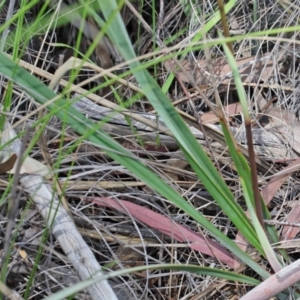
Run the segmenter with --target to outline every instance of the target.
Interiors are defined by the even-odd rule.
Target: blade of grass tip
[[[251,215],[252,221],[256,230],[259,239],[264,249],[267,258],[274,271],[277,272],[282,269],[282,265],[280,264],[276,255],[268,240],[267,236],[264,229],[261,225],[257,217],[249,195],[248,190],[246,186],[245,182],[242,177],[241,179],[241,183],[243,187],[244,195],[247,206],[249,211]]]
[[[127,150],[125,149],[105,133],[98,130],[97,125],[85,117],[71,106],[69,102],[61,99],[62,96],[59,97],[39,80],[13,62],[0,52],[1,73],[5,75],[5,77],[14,82],[27,92],[30,96],[43,105],[48,104],[49,114],[55,114],[62,120],[85,138],[101,147],[106,153],[129,170],[133,174],[167,199],[169,199],[178,207],[184,211],[210,232],[212,236],[216,238],[220,243],[226,247],[246,264],[254,270],[264,278],[269,277],[269,273],[253,260],[249,255],[244,252],[231,240],[221,232],[175,191],[170,187]],[[229,188],[223,184],[225,190]],[[221,191],[224,193],[222,186]],[[226,209],[229,207],[222,206]],[[199,157],[201,160],[201,153]]]

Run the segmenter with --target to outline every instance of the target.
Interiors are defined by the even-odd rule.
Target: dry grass
[[[96,197],[126,200],[157,212],[194,231],[201,231],[197,224],[174,206],[134,178],[122,167],[103,154],[100,149],[85,141],[76,142],[80,138],[71,129],[62,127],[56,119],[52,119],[46,128],[47,148],[74,221],[101,265],[113,270],[162,262],[184,264],[194,264],[213,267],[219,264],[217,260],[190,249],[185,244],[152,229],[128,215],[88,202],[85,197]],[[245,87],[252,109],[253,125],[262,132],[265,130],[260,118],[265,114],[268,125],[271,113],[258,111],[260,99],[271,101],[282,110],[298,113],[299,109],[299,34],[295,33],[257,40],[244,39],[233,44],[234,54],[237,60],[251,57],[253,61],[267,52],[268,58],[258,63],[249,64],[245,72],[256,72],[252,79],[244,78]],[[40,245],[43,250],[29,294],[29,299],[40,299],[77,282],[78,278],[67,261],[55,239],[51,235],[41,240],[46,226],[34,206],[29,204],[27,196],[17,187],[17,195],[20,199],[15,243],[11,253],[7,285],[23,296]],[[137,127],[133,132],[124,119],[122,125],[119,117],[105,128],[117,141],[137,155],[154,171],[173,187],[227,235],[233,239],[238,233],[215,203],[207,194],[171,138],[158,132],[151,135],[147,128]],[[110,281],[115,291],[120,291],[119,299],[238,299],[248,291],[248,287],[241,284],[234,284],[214,278],[180,272],[146,271]],[[139,15],[134,14],[129,5],[123,9],[122,15],[136,51],[140,56],[153,52],[153,33],[148,33],[153,27],[152,14],[155,9],[156,30],[160,41],[166,45],[169,38],[184,29],[183,34],[174,39],[168,46],[184,46],[191,38],[195,30],[201,26],[201,18],[187,17],[178,1],[166,1],[163,13],[158,0],[154,9],[150,1],[141,6],[141,0],[132,3]],[[215,102],[212,89],[218,88],[224,107],[238,101],[231,79],[217,78],[214,87],[203,81],[197,82],[196,62],[206,60],[204,52],[196,51],[181,58],[189,64],[188,74],[197,84],[198,89],[179,72],[177,78],[168,90],[168,95],[181,111],[196,119],[210,110],[198,91],[199,86],[213,106]],[[296,25],[299,19],[300,3],[295,2],[287,9],[273,1],[258,1],[257,22],[253,22],[253,6],[241,0],[227,16],[231,34],[244,34],[255,31]],[[73,25],[67,25],[46,34],[33,37],[23,56],[35,74],[48,84],[59,65],[60,55],[65,59],[74,54],[68,48],[55,47],[53,43],[63,43],[75,47],[79,30]],[[267,185],[271,176],[286,166],[286,159],[295,160],[300,152],[281,133],[280,142],[270,146],[258,139],[257,153],[266,165],[260,165],[259,178],[260,187]],[[206,132],[209,147],[202,136],[201,143],[219,167],[226,181],[235,194],[237,200],[244,206],[240,186],[225,145]],[[291,210],[298,206],[299,176],[297,171],[285,181],[270,204],[270,211],[274,220],[284,221]],[[15,130],[20,131],[24,124],[37,118],[38,114],[27,117],[38,106],[15,87],[8,119],[11,124],[19,123]],[[94,93],[93,99],[105,98],[113,103],[124,102],[136,93],[128,84],[117,82]],[[116,57],[108,54],[104,48],[98,47],[90,58],[99,67],[106,69],[117,66]],[[134,112],[146,117],[153,114],[153,109],[144,96],[129,107]],[[148,68],[162,87],[168,75],[167,69],[161,63]],[[31,157],[46,164],[41,148],[36,144],[30,152]],[[74,83],[74,92],[77,85],[98,71],[86,70],[78,75]],[[289,241],[288,253],[292,261],[298,258],[297,245]],[[211,13],[212,7],[216,8],[216,1],[196,6],[201,7],[203,15]],[[224,58],[223,50],[217,46],[211,48],[212,59]],[[239,114],[230,117],[231,126],[237,129],[241,127],[242,120]],[[1,234],[3,238],[6,226],[6,206],[2,204]],[[84,34],[79,50],[84,54],[91,42]],[[207,33],[206,40],[217,38],[217,28],[222,29],[220,24]],[[90,89],[104,82],[102,78],[84,85],[83,89]],[[9,176],[1,175],[1,188],[4,192],[9,183]],[[251,271],[241,268],[236,271],[251,276]],[[89,299],[88,294],[79,294],[75,299]],[[136,86],[134,79],[129,76],[123,79]],[[125,72],[126,68],[117,68],[116,75]],[[263,70],[268,64],[272,67],[267,73]],[[295,124],[287,124],[299,130],[297,120]],[[284,226],[278,225],[278,233],[282,232]],[[29,140],[34,138],[35,132],[31,132]],[[90,118],[98,118],[87,111]],[[286,242],[282,241],[282,247],[287,248]],[[29,15],[34,18],[35,10]],[[179,83],[182,79],[185,89]],[[137,20],[143,20],[147,26]],[[197,129],[197,122],[192,122]]]

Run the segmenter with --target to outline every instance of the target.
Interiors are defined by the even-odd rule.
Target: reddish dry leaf
[[[299,158],[284,169],[280,173],[284,175],[280,176],[275,175],[263,189],[262,188],[261,194],[267,206],[271,201],[281,186],[295,170],[294,166],[295,167],[299,166],[300,162],[300,158]],[[296,227],[284,226],[282,237],[284,235],[285,239],[290,239],[295,237],[298,232],[299,232],[300,228]],[[287,222],[300,222],[300,206],[291,211],[287,218]],[[235,241],[244,252],[247,247],[248,243],[240,232],[238,232]],[[239,264],[235,264],[235,268],[239,267]],[[249,218],[249,213],[247,210],[246,214]]]
[[[292,163],[281,171],[282,172],[279,172],[284,174],[281,176],[277,176],[275,175],[273,179],[264,187],[262,191],[262,195],[264,199],[266,204],[268,204],[272,199],[281,186],[288,178],[294,171],[296,171],[294,167],[299,167],[300,162],[300,158],[299,158]],[[293,239],[298,233],[300,229],[299,227],[284,226],[282,234],[282,237],[286,240]],[[288,214],[288,215],[286,219],[287,222],[292,223],[299,223],[300,221],[300,208],[299,206],[295,208]]]
[[[240,102],[236,102],[238,103],[233,103],[226,106],[224,108],[225,113],[229,115],[230,116],[236,115],[241,113],[242,112],[242,108]]]
[[[157,230],[162,233],[179,242],[189,242],[188,247],[195,250],[213,257],[215,257],[222,262],[227,264],[228,266],[233,267],[235,262],[232,255],[230,254],[228,250],[216,242],[204,237],[200,234],[192,231],[172,221],[168,218],[149,209],[124,200],[117,200],[109,198],[91,197],[83,198],[98,205],[115,209],[131,216],[152,228]]]
[[[205,113],[200,116],[201,121],[205,124],[215,124],[219,122],[219,118],[217,117],[216,116],[213,111],[210,111]]]
[[[231,104],[230,104],[224,107],[225,114],[229,117],[235,115],[239,114],[242,110],[241,106],[239,102]],[[202,122],[206,124],[214,124],[218,122],[219,122],[219,117],[218,119],[214,113],[215,112],[210,111],[200,116]]]
[[[298,233],[299,233],[300,229],[299,227],[285,226],[283,226],[282,239],[283,240],[291,240],[295,238]],[[290,223],[299,223],[300,221],[300,207],[299,205],[291,211],[288,215],[286,219],[287,222]]]
[[[242,81],[246,83],[254,82],[258,82],[259,80],[266,81],[274,71],[273,63],[271,60],[259,61],[257,60],[262,57],[249,57],[247,58],[237,59],[236,62],[239,68],[240,67],[239,71]],[[177,70],[176,74],[182,81],[190,83],[190,78],[194,79],[198,85],[205,86],[211,86],[211,80],[207,65],[207,60],[198,60],[196,65],[195,61],[183,60],[181,63],[182,68],[191,76],[187,76],[182,72],[174,65],[172,61],[165,61],[164,65],[169,72],[174,69]],[[231,79],[231,69],[225,58],[220,58],[212,61],[214,72],[214,76],[216,77],[217,83],[228,84],[231,80]],[[267,60],[269,53],[264,54]],[[255,61],[258,61],[252,64],[250,63]],[[250,65],[246,66],[248,62]]]
[[[299,167],[300,165],[300,158],[290,164],[280,172],[281,176],[275,175],[274,176],[264,188],[262,189],[261,194],[266,204],[267,206],[271,200],[272,200],[276,193],[284,182],[286,181],[293,172],[297,170],[293,167]]]
[[[269,123],[264,127],[268,130],[276,134],[284,143],[288,142],[291,147],[297,152],[300,153],[300,135],[296,133],[300,132],[300,123],[297,118],[293,113],[275,106],[271,105],[267,111],[267,115],[269,118]],[[280,187],[293,172],[299,169],[300,158],[298,159],[291,164],[279,173],[283,174],[280,177],[275,175],[275,176],[263,190],[262,195],[268,205]],[[284,226],[282,236],[286,240],[293,239],[298,233],[300,229],[299,227]],[[286,219],[287,222],[292,223],[296,223],[300,222],[300,207],[298,206],[293,209],[289,214]],[[266,105],[267,101],[260,101],[259,103],[260,109]]]

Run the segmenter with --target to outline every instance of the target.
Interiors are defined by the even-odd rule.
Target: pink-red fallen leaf
[[[189,242],[188,247],[189,247],[202,253],[216,258],[231,267],[234,267],[234,260],[230,252],[221,245],[214,241],[208,238],[204,238],[201,234],[192,231],[178,224],[166,217],[149,209],[124,200],[117,200],[109,198],[95,197],[85,197],[84,199],[92,202],[98,205],[115,209],[133,217],[152,228],[157,230],[162,233],[179,242]]]
[[[296,167],[300,167],[300,157],[293,162],[291,163],[281,171],[279,173],[283,175],[274,175],[274,176],[264,188],[262,189],[261,194],[267,206],[269,203],[273,198],[281,186],[290,176],[293,172],[297,171],[298,168],[294,168]]]
[[[219,118],[215,115],[213,111],[210,111],[205,113],[200,116],[201,121],[206,124],[215,124],[219,122]]]
[[[282,236],[281,239],[284,240],[289,240],[294,239],[299,232],[299,227],[285,226],[283,226]],[[286,219],[286,222],[291,223],[299,223],[300,221],[300,206],[298,206],[292,210],[289,214]]]
[[[270,202],[283,183],[287,180],[292,173],[297,170],[299,166],[300,162],[300,158],[299,158],[290,164],[279,173],[285,174],[281,176],[276,176],[265,186],[261,192],[266,204]],[[285,240],[293,239],[298,233],[300,229],[299,227],[283,226],[282,238]],[[293,208],[293,209],[288,215],[285,221],[292,223],[300,223],[300,206]]]
[[[300,158],[299,158],[285,168],[279,173],[284,174],[280,176],[275,175],[266,186],[262,189],[261,194],[264,200],[266,205],[268,205],[275,195],[281,186],[296,169],[295,169],[300,163]],[[284,226],[283,232],[282,236],[286,239],[290,239],[294,237],[299,232],[299,228],[296,227]],[[240,232],[238,232],[235,241],[238,246],[244,251],[247,247],[248,243]],[[287,222],[293,222],[289,220],[300,220],[300,206],[291,211],[287,218]],[[249,211],[245,212],[248,217],[250,216]],[[238,263],[234,266],[235,270],[239,265]]]
[[[230,116],[239,114],[242,110],[241,104],[238,102],[234,103],[233,103],[225,106],[224,109],[225,113],[229,115]]]
[[[228,105],[224,107],[225,114],[229,117],[240,113],[242,111],[240,103],[239,102],[237,103],[233,103]],[[206,124],[214,124],[218,122],[219,122],[219,118],[215,115],[213,111],[210,111],[205,113],[200,116],[201,121]]]

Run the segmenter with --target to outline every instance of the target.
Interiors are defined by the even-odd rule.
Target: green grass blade
[[[196,140],[182,119],[176,111],[171,103],[154,80],[146,70],[141,69],[139,63],[137,61],[130,63],[130,67],[137,80],[147,96],[147,97],[169,129],[170,129],[176,138],[181,148],[190,164],[207,189],[218,203],[222,209],[236,226],[250,242],[262,253],[262,250],[252,225],[239,205],[235,202],[234,197],[224,181],[215,168],[205,152]],[[131,61],[136,57],[121,17],[118,13],[118,7],[114,1],[100,1],[99,4],[106,19],[109,26],[107,26],[108,34],[110,38],[127,61]]]
[[[279,271],[281,267],[265,233],[262,227],[259,223],[256,214],[253,209],[254,203],[253,187],[250,168],[246,160],[242,154],[237,151],[233,144],[234,143],[233,138],[225,122],[223,122],[223,132],[227,131],[226,140],[228,144],[230,152],[233,158],[239,174],[243,187],[243,189],[247,205],[250,212],[257,235],[269,261],[273,267],[274,271]],[[245,120],[250,120],[250,116],[244,88],[241,78],[239,74],[237,65],[235,60],[231,52],[225,43],[223,45],[230,67],[231,67],[235,84],[236,85],[238,94]],[[273,239],[277,240],[275,231],[274,227],[269,227],[268,229],[271,233]],[[265,203],[262,199],[261,204],[266,217],[267,206],[266,208]]]
[[[218,270],[211,268],[202,267],[191,265],[173,265],[166,264],[162,265],[155,265],[138,267],[117,271],[112,272],[108,275],[101,276],[81,282],[72,287],[66,288],[62,290],[51,296],[45,298],[44,300],[56,300],[65,299],[70,296],[78,292],[99,281],[108,279],[114,277],[125,275],[129,273],[140,272],[146,270],[166,270],[183,271],[197,274],[210,276],[231,281],[243,283],[251,285],[256,285],[260,283],[259,281],[250,277],[243,275],[237,274],[233,272]]]
[[[98,127],[83,115],[74,109],[67,101],[62,99],[41,82],[9,59],[4,54],[0,52],[0,67],[1,73],[24,89],[29,95],[35,98],[41,104],[49,103],[48,107],[51,113],[56,115],[85,138],[103,148],[106,153],[133,173],[135,176],[143,181],[160,194],[171,201],[177,206],[188,214],[198,222],[205,228],[222,244],[245,263],[266,279],[270,274],[267,272],[255,262],[232,241],[215,227],[203,216],[174,190],[170,187],[151,171],[136,157],[106,134],[97,129],[102,125],[98,123]],[[55,102],[50,103],[48,100],[56,98]],[[224,183],[224,190],[228,189]],[[200,151],[204,152],[199,146]]]

